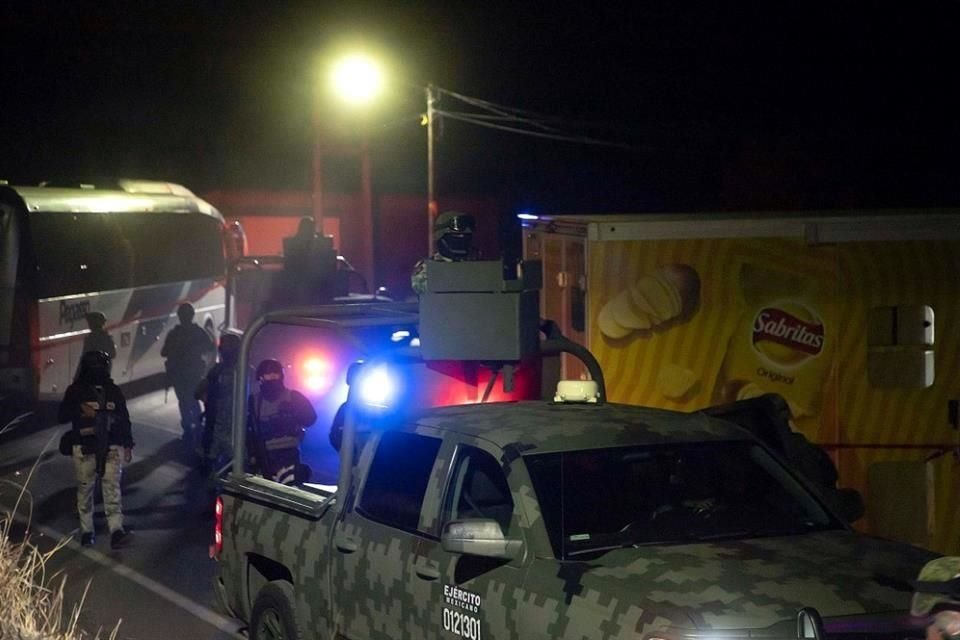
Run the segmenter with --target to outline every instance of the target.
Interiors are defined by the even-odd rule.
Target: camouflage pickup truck
[[[678,640],[835,638],[841,640],[923,637],[908,613],[913,578],[931,553],[857,534],[830,511],[815,491],[765,445],[737,425],[702,413],[685,414],[623,405],[529,401],[429,408],[384,422],[356,423],[356,461],[346,497],[319,486],[284,487],[248,474],[232,476],[223,487],[218,510],[220,601],[248,626],[251,638],[449,639],[622,638]]]

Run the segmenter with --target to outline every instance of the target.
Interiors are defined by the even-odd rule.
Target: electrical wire
[[[520,110],[516,110],[509,107],[505,107],[488,101],[459,94],[442,89],[438,90],[444,94],[476,107],[484,109],[492,113],[526,123],[548,132],[561,133],[558,129],[541,123],[536,119],[525,117]]]
[[[562,121],[563,119],[556,116],[548,115],[519,108],[502,105],[486,100],[469,96],[438,87],[437,88],[438,92],[474,106],[492,111],[499,111],[538,120]]]
[[[584,136],[570,135],[559,133],[551,133],[526,129],[504,125],[453,112],[449,112],[435,109],[433,114],[451,119],[489,128],[541,138],[599,146],[619,148],[635,151],[638,147],[625,143],[605,140]]]
[[[593,127],[604,126],[600,123],[591,123],[577,122],[554,116],[549,116],[526,110],[502,105],[486,100],[465,95],[439,87],[434,87],[438,94],[458,100],[476,108],[484,110],[492,114],[434,109],[436,115],[475,125],[533,137],[632,150],[655,150],[652,146],[646,145],[640,147],[626,143],[598,138],[594,136],[571,133],[545,123],[545,121],[569,127]],[[531,131],[531,127],[540,131]]]

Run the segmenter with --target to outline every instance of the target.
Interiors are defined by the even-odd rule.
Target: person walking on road
[[[119,548],[129,541],[130,533],[124,526],[121,504],[121,479],[123,465],[131,462],[134,444],[130,419],[123,394],[110,377],[110,359],[104,351],[90,351],[82,355],[78,379],[68,387],[59,408],[59,420],[72,423],[72,456],[77,482],[77,506],[80,522],[82,546],[92,546],[95,540],[94,517],[94,491],[97,478],[101,480],[104,507],[111,536],[111,548]]]
[[[83,352],[96,351],[100,351],[106,353],[112,362],[116,357],[116,347],[110,334],[105,330],[106,318],[102,312],[96,311],[86,314],[86,320],[90,331],[85,337],[83,343]]]
[[[195,397],[204,404],[204,425],[201,439],[203,464],[215,474],[225,466],[233,456],[232,433],[232,397],[236,364],[241,344],[241,337],[234,333],[225,333],[221,335],[219,347],[220,360],[211,369],[197,387]]]
[[[195,396],[196,387],[206,372],[206,361],[213,358],[215,350],[212,340],[205,330],[193,322],[195,311],[191,304],[185,303],[179,306],[177,312],[180,323],[168,333],[160,354],[166,359],[166,371],[168,384],[173,387],[177,398],[181,417],[182,439],[192,446],[196,431],[200,428],[201,414],[200,406]]]
[[[106,317],[102,312],[94,311],[86,314],[85,318],[89,329],[89,333],[84,338],[81,354],[93,351],[98,351],[106,353],[111,361],[111,365],[116,356],[116,347],[109,333],[104,329],[106,322]],[[80,367],[78,365],[74,380],[79,376]]]
[[[249,400],[250,448],[257,469],[267,478],[283,484],[291,485],[308,480],[308,473],[300,463],[300,445],[304,437],[304,430],[313,425],[317,418],[314,408],[303,394],[284,386],[282,363],[274,359],[266,359],[259,364],[256,371],[259,389],[251,395]]]

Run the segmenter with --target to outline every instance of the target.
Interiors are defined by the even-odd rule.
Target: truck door
[[[491,453],[477,446],[462,444],[456,447],[437,517],[436,536],[422,539],[416,551],[414,570],[407,577],[410,583],[410,592],[420,594],[416,601],[417,613],[425,628],[424,638],[464,638],[470,640],[520,638],[519,606],[523,603],[515,597],[522,586],[525,569],[523,560],[504,560],[463,555],[446,551],[442,548],[439,538],[445,524],[453,519],[488,518],[497,521],[507,537],[522,537],[519,515],[501,464]]]
[[[375,640],[426,637],[421,614],[408,587],[415,570],[415,549],[432,535],[422,524],[421,513],[431,477],[442,477],[443,468],[434,475],[434,467],[441,465],[437,455],[442,442],[440,438],[416,433],[388,431],[381,436],[369,464],[362,458],[359,465],[361,478],[364,467],[368,469],[359,492],[359,498],[338,524],[333,540],[333,579],[334,617],[338,634],[351,640]]]

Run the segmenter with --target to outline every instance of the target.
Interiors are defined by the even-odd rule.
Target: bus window
[[[204,277],[221,278],[225,271],[220,221],[205,217],[161,213],[148,216],[124,216],[125,232],[132,244],[136,258],[135,275],[135,286],[147,286],[153,284],[190,280]],[[176,251],[170,251],[170,247],[176,247]]]
[[[109,214],[95,213],[53,213],[39,212],[30,215],[30,229],[37,266],[37,295],[41,298],[130,287],[131,265],[129,255],[116,231],[107,220]]]
[[[223,277],[224,265],[219,222],[215,219],[174,213],[61,213],[39,212],[30,215],[30,224],[38,269],[38,297],[43,298],[191,280],[202,277]]]

